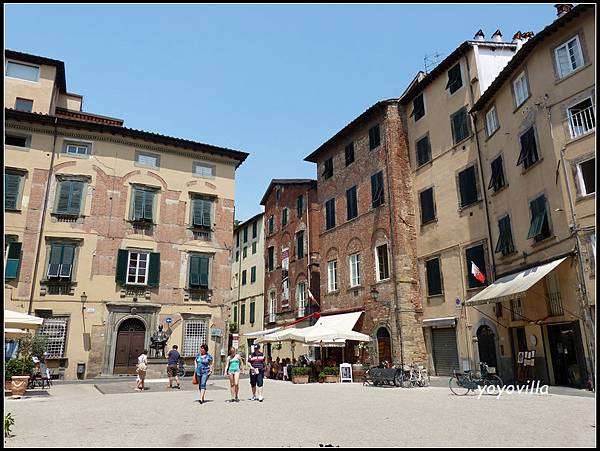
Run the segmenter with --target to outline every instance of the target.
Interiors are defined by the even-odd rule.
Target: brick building
[[[318,308],[310,299],[309,290],[318,303],[320,284],[319,261],[319,233],[321,226],[321,213],[317,197],[316,180],[304,179],[272,179],[261,201],[265,209],[264,215],[265,231],[265,268],[264,283],[265,305],[264,309],[265,319],[265,327],[271,328],[289,324],[309,315]],[[267,345],[267,354],[274,358],[278,356],[289,357],[293,354],[297,355],[305,350],[292,350],[289,343],[281,343],[281,348],[277,345]],[[310,325],[312,320],[308,319],[297,326]]]
[[[423,313],[416,262],[415,215],[412,200],[412,181],[398,101],[392,99],[379,102],[371,107],[304,159],[317,164],[318,178],[318,203],[321,207],[321,226],[318,230],[321,252],[321,310],[323,314],[364,311],[354,329],[373,338],[367,357],[373,363],[388,361],[422,364],[425,360],[425,348],[419,319]],[[349,342],[343,354],[358,357],[356,343]]]
[[[230,252],[232,248],[235,171],[248,154],[234,150],[123,127],[123,120],[82,112],[82,96],[67,92],[64,62],[7,50],[5,88],[5,305],[8,309],[35,314],[46,318],[40,332],[48,337],[48,365],[57,376],[68,379],[135,372],[138,354],[150,345],[150,337],[160,323],[171,333],[168,345],[179,344],[183,356],[194,357],[202,341],[209,343],[210,352],[220,355],[223,330],[223,302],[230,297]],[[79,363],[84,364],[83,373],[76,372]]]

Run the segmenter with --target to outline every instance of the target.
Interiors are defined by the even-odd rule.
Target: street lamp
[[[81,295],[82,311],[85,310],[85,304],[87,300],[87,296],[85,292],[84,291]]]
[[[379,293],[377,289],[374,287],[373,286],[370,292],[372,297],[374,301],[377,301],[379,297]]]

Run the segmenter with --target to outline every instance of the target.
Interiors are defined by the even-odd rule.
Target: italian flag
[[[475,264],[474,262],[471,262],[471,273],[481,284],[485,283],[485,276]]]

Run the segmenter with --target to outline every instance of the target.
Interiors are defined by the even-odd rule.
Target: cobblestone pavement
[[[228,382],[220,377],[209,382],[207,397],[211,402],[201,405],[197,402],[198,390],[187,379],[181,390],[167,389],[165,380],[149,382],[147,392],[135,392],[131,381],[101,384],[55,384],[46,395],[40,394],[20,399],[5,398],[5,411],[12,412],[15,421],[13,436],[5,440],[6,447],[90,447],[129,446],[158,447],[173,446],[316,447],[320,445],[347,446],[477,446],[595,446],[595,398],[587,396],[513,394],[500,397],[485,395],[454,396],[444,386],[408,389],[396,388],[365,387],[360,384],[317,384],[301,385],[269,380],[265,381],[265,402],[249,402],[250,390],[248,379],[242,380],[240,391],[242,402],[229,404]],[[263,439],[249,438],[250,421],[255,425]]]

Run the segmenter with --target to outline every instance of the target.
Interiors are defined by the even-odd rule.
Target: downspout
[[[43,233],[48,205],[50,188],[53,172],[54,163],[56,152],[57,130],[57,124],[58,118],[54,117],[54,122],[53,145],[46,187],[46,192],[44,198],[44,204],[43,206],[39,233],[36,254],[34,262],[28,308],[28,314],[32,314],[33,305],[33,301],[37,278],[40,255],[43,237]]]

